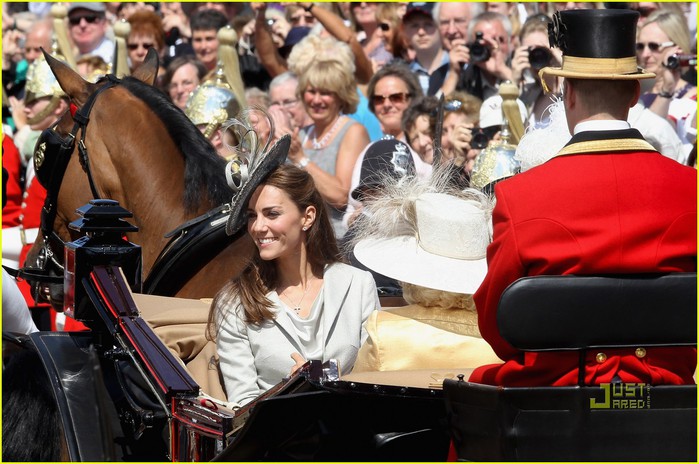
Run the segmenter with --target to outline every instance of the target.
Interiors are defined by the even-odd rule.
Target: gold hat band
[[[618,58],[590,58],[570,56],[564,56],[562,70],[567,71],[584,73],[593,71],[598,74],[629,74],[636,73],[638,70],[636,57]]]

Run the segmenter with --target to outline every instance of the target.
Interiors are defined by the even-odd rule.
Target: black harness
[[[35,153],[35,167],[38,181],[48,190],[42,212],[40,228],[44,243],[37,258],[36,268],[24,268],[18,271],[8,269],[9,274],[34,282],[33,286],[37,300],[38,284],[62,285],[64,267],[55,257],[64,253],[65,243],[53,228],[57,213],[59,191],[69,162],[77,143],[80,163],[87,176],[92,194],[95,199],[101,198],[92,175],[85,137],[91,111],[97,99],[102,92],[120,84],[121,80],[112,75],[106,75],[107,82],[88,97],[86,103],[73,114],[74,125],[70,133],[65,137],[56,131],[56,126],[45,130],[40,136]],[[143,293],[163,295],[173,295],[197,272],[226,247],[240,237],[240,232],[228,237],[225,232],[225,227],[230,211],[230,204],[218,207],[182,225],[167,235],[171,240],[160,253],[144,284]]]
[[[99,95],[122,82],[112,74],[105,77],[107,82],[90,95],[84,105],[72,114],[74,124],[70,133],[64,137],[56,131],[56,125],[43,131],[37,142],[34,157],[37,180],[46,188],[47,193],[41,213],[40,229],[44,244],[37,257],[36,267],[29,268],[25,267],[17,271],[5,268],[11,275],[34,282],[34,298],[38,301],[38,286],[39,282],[54,285],[62,284],[64,267],[56,258],[57,254],[62,256],[64,252],[65,242],[54,230],[54,224],[57,213],[59,191],[68,165],[75,148],[78,131],[80,131],[80,138],[78,142],[78,150],[80,163],[87,176],[93,197],[97,199],[101,198],[97,189],[91,172],[89,156],[85,141],[86,131],[91,111]]]

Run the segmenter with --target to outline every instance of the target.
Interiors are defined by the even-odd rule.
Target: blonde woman
[[[673,63],[678,56],[690,54],[692,50],[690,36],[686,20],[682,14],[669,10],[657,10],[648,17],[638,32],[636,47],[639,65],[646,71],[655,73],[656,77],[652,89],[640,97],[640,101],[653,112],[670,121],[676,129],[685,149],[685,155],[688,156],[696,139],[696,108],[697,88],[680,77],[686,71],[688,63]]]
[[[356,112],[359,99],[356,89],[352,53],[348,45],[331,38],[311,34],[295,46],[289,57],[289,67],[298,77],[297,97],[301,100],[313,124],[294,131],[296,141],[289,150],[288,160],[297,166],[308,171],[329,208],[332,222],[336,237],[341,238],[347,230],[342,224],[342,215],[347,205],[353,169],[358,156],[370,141],[368,133],[364,127],[346,115]]]

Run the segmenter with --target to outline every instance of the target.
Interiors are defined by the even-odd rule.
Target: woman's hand
[[[681,54],[682,50],[679,46],[671,46],[664,49],[661,56],[661,65],[656,73],[656,91],[664,93],[674,93],[677,85],[681,78],[680,73],[682,68],[678,67],[672,70],[666,66],[669,57],[675,54]]]
[[[462,166],[466,160],[466,154],[471,148],[472,134],[473,124],[463,124],[455,127],[453,131],[449,135],[449,143],[452,148],[450,157],[454,159],[455,164],[458,166]]]
[[[27,118],[25,112],[25,108],[24,101],[16,98],[16,97],[10,95],[9,100],[12,116],[16,129],[18,130],[27,125]]]
[[[301,368],[306,362],[302,355],[297,352],[295,352],[291,354],[291,358],[294,360],[295,364],[291,369],[289,376],[293,376],[299,368]]]
[[[518,85],[522,81],[523,75],[523,71],[528,68],[531,68],[531,64],[529,62],[529,48],[526,46],[519,46],[515,51],[511,62],[512,72],[512,82]]]
[[[188,39],[191,38],[191,30],[188,17],[184,13],[179,2],[163,3],[162,14],[162,23],[163,29],[166,34],[176,27],[179,31],[181,36]]]

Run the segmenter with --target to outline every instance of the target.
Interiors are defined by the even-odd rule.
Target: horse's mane
[[[219,156],[211,144],[183,112],[168,99],[163,92],[132,77],[126,77],[122,79],[122,86],[146,104],[161,120],[167,129],[173,141],[185,159],[185,174],[184,205],[189,212],[194,212],[205,198],[202,197],[205,191],[214,207],[230,200],[232,193],[227,184],[224,176],[225,160]]]
[[[58,406],[51,388],[51,382],[37,353],[30,350],[21,350],[4,361],[5,365],[3,373],[2,388],[2,458],[3,462],[38,461],[45,462],[66,460],[68,456],[64,455],[63,432]]]

